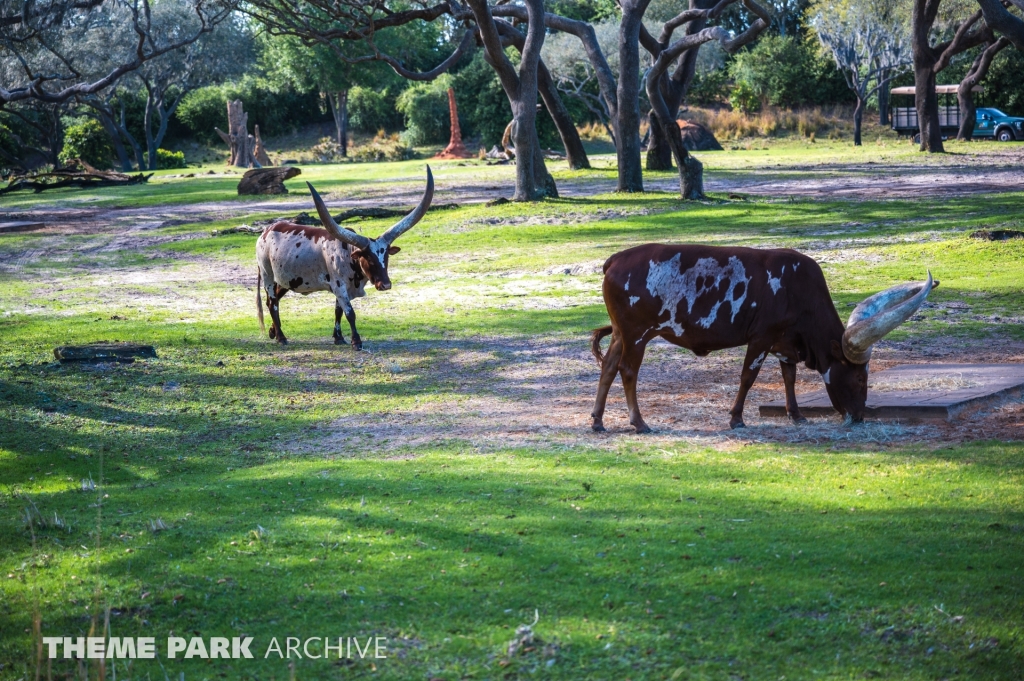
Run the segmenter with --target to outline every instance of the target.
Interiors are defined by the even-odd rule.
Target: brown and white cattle
[[[614,254],[604,264],[603,296],[612,324],[593,331],[592,350],[602,368],[593,416],[593,430],[602,431],[607,394],[617,372],[621,375],[632,426],[640,433],[650,431],[640,413],[636,395],[637,377],[647,344],[657,336],[704,357],[712,351],[747,345],[739,389],[731,413],[730,427],[743,427],[744,400],[769,352],[779,358],[785,386],[787,412],[794,421],[804,421],[796,402],[794,385],[798,361],[821,374],[834,408],[853,422],[863,421],[868,385],[868,366],[872,345],[912,316],[938,284],[929,274],[926,282],[897,285],[859,303],[845,327],[834,305],[821,269],[812,258],[790,249],[761,250],[752,248],[648,244]],[[607,335],[613,336],[607,354],[601,354],[600,340]]]
[[[257,307],[261,329],[265,329],[260,288],[266,291],[268,309],[272,320],[268,336],[282,344],[287,343],[279,317],[279,301],[290,290],[305,295],[318,291],[330,291],[336,296],[334,344],[345,344],[340,324],[341,314],[345,315],[351,330],[353,348],[362,349],[362,341],[356,329],[356,319],[351,300],[365,295],[364,287],[368,281],[378,290],[385,291],[392,287],[388,274],[389,256],[400,252],[393,242],[417,223],[429,209],[435,185],[428,165],[426,190],[417,207],[410,213],[376,239],[371,239],[338,225],[315,189],[307,182],[323,227],[311,227],[288,222],[279,222],[266,229],[257,241],[256,254],[258,268]]]

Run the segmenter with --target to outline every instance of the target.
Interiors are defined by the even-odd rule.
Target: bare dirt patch
[[[745,415],[747,429],[729,430],[728,413],[735,395],[744,350],[736,349],[701,358],[659,341],[651,344],[640,375],[639,397],[644,416],[656,432],[641,437],[632,434],[619,381],[611,391],[605,421],[608,433],[590,432],[590,414],[598,371],[584,339],[549,338],[525,340],[498,338],[467,342],[409,343],[382,343],[359,361],[395,366],[451,387],[441,397],[407,410],[348,416],[321,427],[313,438],[286,444],[289,453],[345,456],[355,452],[396,455],[411,448],[446,444],[486,451],[510,447],[560,448],[581,446],[617,449],[641,443],[669,448],[684,443],[728,449],[754,442],[801,443],[830,443],[835,447],[880,447],[918,443],[936,444],[981,439],[1020,439],[1024,417],[1024,400],[1012,401],[952,423],[877,421],[846,427],[839,417],[813,418],[806,425],[794,425],[783,419],[758,417],[757,405],[783,396],[781,376],[774,360],[767,362],[748,399]],[[877,350],[874,370],[941,357],[943,361],[1024,361],[1024,343],[992,343],[980,356],[975,348],[951,346],[941,339],[933,345],[883,344]],[[803,368],[798,373],[797,394],[819,390],[822,382],[816,373]]]

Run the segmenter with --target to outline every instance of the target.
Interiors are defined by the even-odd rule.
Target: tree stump
[[[709,129],[700,123],[678,120],[677,122],[682,136],[684,147],[689,151],[715,151],[724,149],[720,144]]]
[[[254,125],[253,148],[254,157],[259,166],[267,167],[273,165],[265,149],[260,133],[258,125]]]
[[[293,178],[301,173],[299,168],[290,166],[286,167],[264,168],[254,168],[246,172],[239,182],[237,191],[239,195],[285,194],[289,191],[284,185],[284,181]]]
[[[263,162],[257,157],[257,153],[261,154],[265,160],[266,164],[270,162],[263,150],[257,127],[256,136],[250,135],[247,129],[247,122],[248,114],[243,111],[243,103],[239,100],[227,102],[229,129],[226,133],[215,127],[215,130],[225,143],[229,145],[231,154],[229,165],[244,168],[262,167]]]
[[[436,159],[459,159],[472,158],[474,155],[467,150],[464,145],[462,140],[456,102],[453,88],[448,88],[448,95],[451,125],[450,142],[444,150],[434,157]]]

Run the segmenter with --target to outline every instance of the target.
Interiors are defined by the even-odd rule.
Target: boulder
[[[684,147],[689,151],[703,151],[722,150],[723,148],[708,128],[699,123],[681,120],[676,121],[681,131]]]
[[[284,194],[289,193],[283,182],[301,174],[301,170],[296,167],[255,168],[248,170],[243,176],[238,185],[238,195]]]

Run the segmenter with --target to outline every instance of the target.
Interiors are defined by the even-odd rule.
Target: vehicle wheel
[[[1015,140],[1014,134],[1008,129],[1005,128],[998,131],[996,135],[997,139],[1002,142],[1009,142]]]

